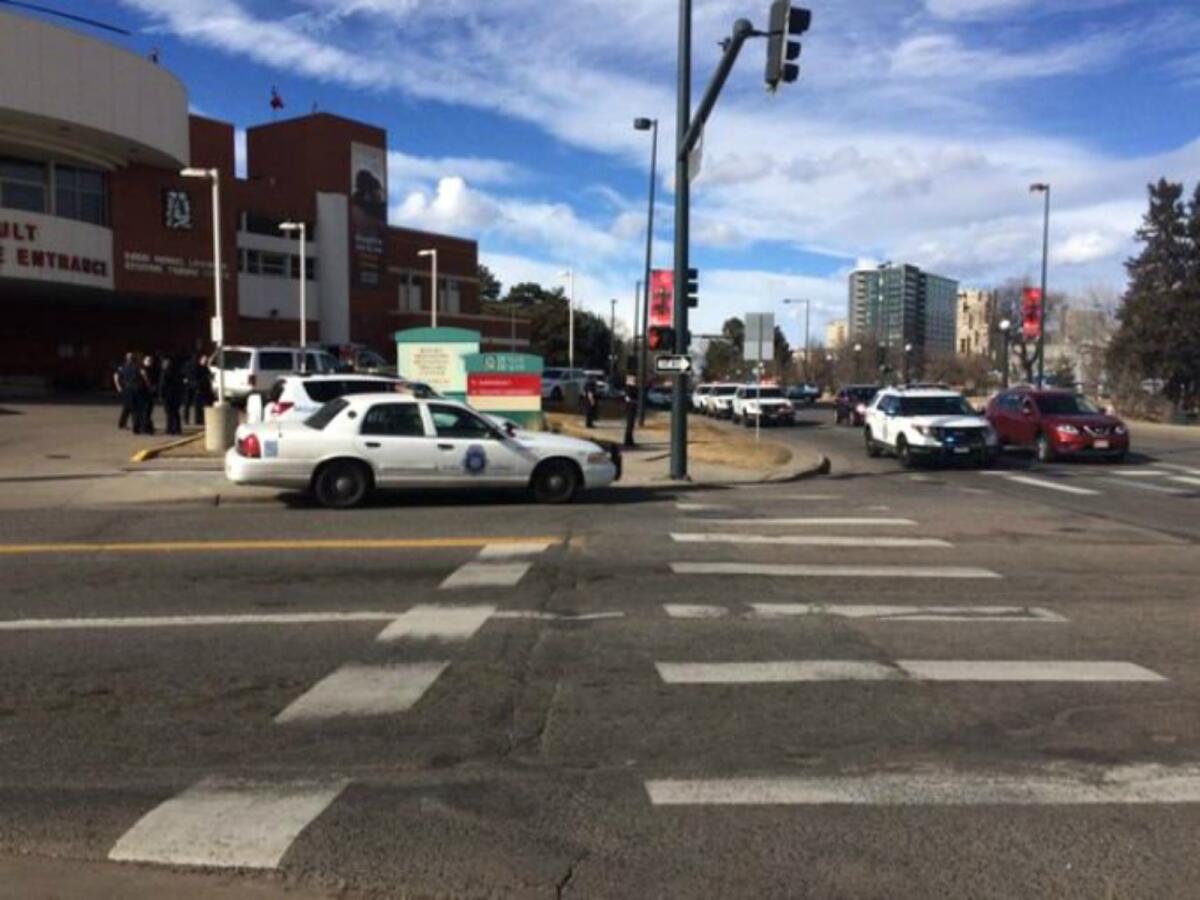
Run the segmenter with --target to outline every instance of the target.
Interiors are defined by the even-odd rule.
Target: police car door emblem
[[[487,458],[485,449],[479,445],[471,445],[467,450],[464,460],[464,467],[467,473],[475,475],[483,473],[487,466]]]

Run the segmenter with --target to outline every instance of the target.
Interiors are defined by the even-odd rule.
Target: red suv
[[[1038,390],[1030,388],[1019,388],[1001,393],[991,399],[987,408],[987,418],[997,433],[1002,446],[1033,448],[1039,461],[1050,462],[1060,457],[1101,457],[1119,461],[1125,457],[1130,445],[1129,431],[1120,419],[1102,412],[1083,396],[1064,390]]]

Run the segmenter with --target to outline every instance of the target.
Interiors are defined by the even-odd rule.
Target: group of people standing
[[[135,353],[126,353],[123,362],[114,373],[113,383],[123,402],[118,423],[120,429],[130,428],[136,434],[155,434],[153,413],[156,403],[161,404],[165,415],[165,434],[181,435],[183,424],[203,424],[204,407],[210,406],[214,399],[213,380],[207,355],[198,354],[182,359],[168,355],[145,355],[139,364]]]

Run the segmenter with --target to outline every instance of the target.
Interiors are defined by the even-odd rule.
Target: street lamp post
[[[609,378],[610,386],[615,380],[616,364],[615,321],[615,309],[618,301],[615,297],[610,300],[610,347],[609,358],[610,362],[609,373]]]
[[[638,412],[640,425],[645,425],[645,397],[647,369],[647,339],[650,284],[650,276],[652,260],[656,183],[658,128],[658,119],[638,118],[634,122],[634,129],[641,131],[651,131],[652,140],[646,241],[643,286],[640,346],[638,357]]]
[[[1030,184],[1030,192],[1035,193],[1043,193],[1044,199],[1043,234],[1041,272],[1041,301],[1039,305],[1039,329],[1037,350],[1038,366],[1037,384],[1039,388],[1044,388],[1045,336],[1045,313],[1048,299],[1046,291],[1047,287],[1048,244],[1051,186],[1048,182]]]
[[[431,258],[431,327],[436,328],[437,324],[438,298],[438,250],[434,248],[419,250],[417,256],[422,258],[427,257]]]
[[[855,356],[854,370],[855,372],[854,377],[856,382],[861,381],[861,359],[862,343],[855,343],[853,349]]]
[[[212,325],[212,336],[216,347],[217,369],[217,403],[205,410],[205,448],[210,451],[222,451],[231,446],[235,419],[230,406],[225,403],[223,302],[222,279],[219,169],[187,167],[178,173],[185,178],[207,179],[211,182],[214,286],[214,313]]]
[[[904,380],[907,385],[911,380],[910,373],[910,365],[911,355],[914,345],[911,343],[905,343],[904,348]]]
[[[810,333],[809,329],[810,319],[810,311],[811,301],[808,299],[783,299],[784,305],[803,303],[805,308],[804,352],[804,376],[806,384],[810,379],[810,366],[809,362],[810,346]]]
[[[999,328],[1001,333],[1002,343],[1002,355],[1001,366],[1002,388],[1006,390],[1009,386],[1009,358],[1010,352],[1009,343],[1012,324],[1010,320],[1006,318],[999,321]]]
[[[561,277],[568,279],[568,367],[574,369],[574,319],[575,297],[575,274],[573,268],[563,272]]]
[[[278,226],[281,231],[289,234],[298,233],[299,245],[299,301],[300,331],[300,347],[303,351],[307,346],[306,327],[307,314],[306,295],[306,222],[285,221]],[[301,353],[301,366],[302,372],[307,373],[307,354]]]

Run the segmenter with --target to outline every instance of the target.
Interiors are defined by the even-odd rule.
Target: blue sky
[[[833,0],[813,5],[813,27],[804,40],[802,80],[770,98],[762,90],[763,43],[750,43],[707,130],[703,172],[693,187],[693,259],[702,271],[697,331],[715,330],[727,316],[776,309],[782,297],[810,297],[816,334],[827,318],[845,315],[846,273],[860,263],[902,259],[976,287],[1034,274],[1040,253],[1040,202],[1026,190],[1035,179],[1055,185],[1050,284],[1089,301],[1119,292],[1148,182],[1164,176],[1193,184],[1200,175],[1200,4],[1185,0]],[[672,142],[676,4],[668,0],[266,0],[56,0],[59,8],[104,18],[135,33],[125,44],[142,53],[159,46],[163,62],[187,83],[195,109],[243,127],[269,119],[269,89],[277,84],[291,115],[318,107],[380,125],[389,130],[392,222],[476,237],[483,258],[507,284],[526,279],[555,285],[565,267],[576,269],[578,300],[607,314],[609,297],[619,298],[618,315],[628,318],[643,256],[648,138],[630,127],[634,116],[659,117],[664,147]],[[696,96],[718,58],[716,44],[739,16],[764,24],[768,0],[695,0]],[[657,264],[670,262],[671,174],[662,157]]]

